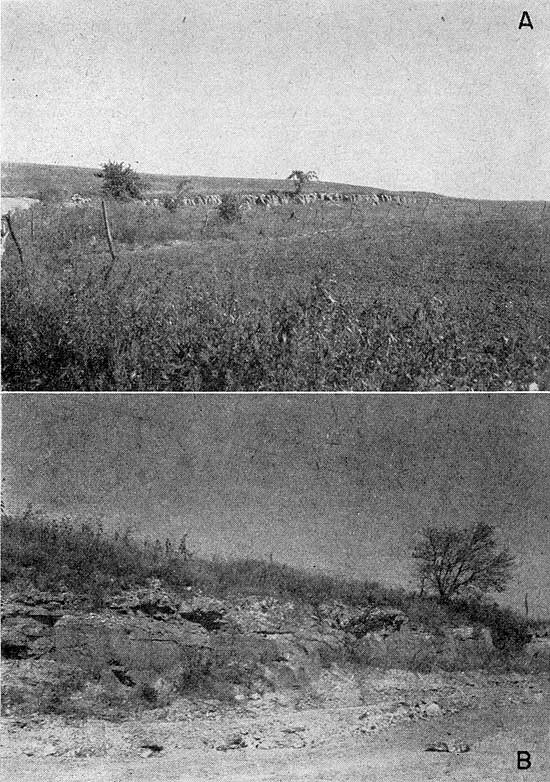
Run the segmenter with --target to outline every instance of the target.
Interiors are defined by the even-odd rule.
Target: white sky
[[[316,169],[323,179],[398,189],[421,189],[463,196],[525,199],[550,197],[550,6],[537,0],[527,3],[535,29],[517,30],[524,4],[481,0],[470,2],[338,0],[105,0],[2,0],[3,160],[97,166],[108,158],[124,160],[147,172],[228,176],[285,177],[293,168]]]

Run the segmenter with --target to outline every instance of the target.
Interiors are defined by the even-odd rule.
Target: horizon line
[[[474,196],[461,196],[420,189],[411,189],[387,188],[364,184],[360,184],[331,180],[327,180],[320,178],[317,183],[368,189],[382,192],[429,195],[451,200],[498,203],[502,202],[509,203],[526,203],[533,204],[540,203],[545,204],[550,202],[550,197],[546,199],[504,198],[478,198]],[[252,182],[269,181],[286,182],[287,178],[272,176],[253,177],[241,175],[228,176],[222,175],[187,173],[176,174],[157,171],[142,171],[135,169],[139,175],[150,177],[167,177],[175,179],[185,177],[197,179],[248,180]],[[95,166],[71,163],[54,163],[23,160],[0,160],[0,166],[10,165],[33,166],[47,166],[59,168],[69,168],[89,171],[100,170],[101,164]]]

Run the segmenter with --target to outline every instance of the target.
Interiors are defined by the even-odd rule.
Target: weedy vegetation
[[[206,559],[195,555],[189,550],[187,535],[178,540],[167,539],[163,541],[137,538],[129,533],[107,532],[100,526],[86,522],[78,525],[67,519],[53,519],[31,510],[16,516],[2,515],[2,583],[26,582],[41,590],[58,590],[63,587],[90,600],[100,609],[104,599],[123,590],[149,585],[152,579],[158,579],[168,588],[185,595],[188,587],[220,599],[253,595],[298,601],[313,608],[332,600],[351,606],[393,607],[402,610],[413,623],[438,631],[448,625],[479,623],[490,628],[495,646],[502,650],[515,651],[529,640],[530,623],[510,610],[490,601],[463,597],[449,602],[403,589],[386,586],[371,580],[357,580],[306,571],[276,562],[252,559]]]
[[[549,388],[550,379],[550,290],[549,269],[550,223],[541,204],[505,204],[442,200],[434,204],[380,205],[318,203],[237,210],[234,196],[226,194],[220,206],[181,207],[171,198],[169,209],[140,203],[112,201],[107,205],[117,260],[109,257],[99,202],[71,209],[51,204],[12,217],[24,255],[23,265],[10,240],[3,259],[2,316],[4,389],[10,390],[195,390],[199,391],[316,390],[400,391],[453,390],[499,391]]]

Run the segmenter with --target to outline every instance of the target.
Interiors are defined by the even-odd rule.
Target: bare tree
[[[453,529],[430,527],[422,530],[422,538],[414,547],[412,556],[415,561],[415,569],[422,593],[428,589],[436,593],[443,604],[454,598],[471,594],[480,595],[490,591],[503,592],[510,578],[516,561],[506,548],[499,548],[496,540],[494,527],[484,522],[480,522],[471,527],[463,529]]]
[[[297,193],[301,192],[302,189],[305,184],[311,181],[318,180],[319,177],[315,171],[311,171],[305,172],[301,170],[293,170],[287,179],[295,181],[295,192]]]

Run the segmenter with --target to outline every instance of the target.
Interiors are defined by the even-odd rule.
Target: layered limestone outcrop
[[[130,590],[108,598],[99,612],[69,592],[47,593],[30,589],[10,592],[3,601],[2,655],[11,660],[38,660],[74,670],[93,681],[110,681],[127,688],[142,685],[156,686],[159,681],[181,682],[202,680],[214,671],[228,682],[247,681],[253,686],[283,688],[308,683],[333,662],[353,662],[376,667],[409,667],[438,656],[444,662],[465,661],[493,648],[489,630],[482,627],[450,627],[434,632],[412,624],[402,611],[393,607],[351,606],[334,601],[314,606],[272,597],[246,596],[220,600],[189,590],[185,597],[166,591],[157,583],[148,588]]]

